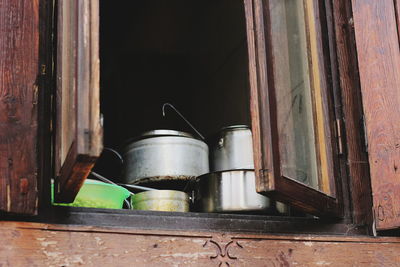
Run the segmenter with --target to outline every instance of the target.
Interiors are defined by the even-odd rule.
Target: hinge
[[[46,65],[44,64],[42,64],[40,68],[41,75],[46,75]]]
[[[339,155],[343,155],[343,144],[342,127],[342,120],[340,119],[336,119],[336,133],[337,141],[338,145]]]

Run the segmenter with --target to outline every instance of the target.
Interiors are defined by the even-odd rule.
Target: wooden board
[[[394,1],[390,0],[353,0],[354,25],[355,29],[359,68],[368,144],[368,148],[374,211],[376,227],[380,230],[400,227],[400,125],[399,121],[400,115],[400,61],[399,42],[397,31]]]
[[[39,0],[29,1],[5,0],[0,3],[0,135],[0,211],[27,214],[36,214],[38,206],[37,179],[37,154],[36,145],[38,119],[37,115],[39,87],[37,81],[41,74],[39,66]]]
[[[58,12],[58,40],[57,71],[56,132],[55,167],[58,178],[56,182],[55,199],[60,202],[72,202],[101,152],[102,148],[102,128],[100,124],[99,79],[99,10],[98,0],[84,1],[80,0],[68,1],[59,1]]]
[[[0,222],[0,248],[0,265],[9,266],[139,266],[287,266],[397,266],[400,261],[400,238],[345,237],[298,235],[260,235],[207,232],[163,231],[134,230],[113,228],[85,227],[54,225],[34,223]]]
[[[363,128],[361,127],[363,118],[362,102],[361,98],[360,83],[358,76],[357,54],[356,53],[354,30],[351,18],[352,14],[351,5],[347,0],[341,0],[337,1],[333,1],[333,12],[335,27],[335,40],[338,70],[342,101],[341,100],[343,113],[346,142],[344,146],[347,152],[346,164],[348,165],[348,171],[352,210],[354,223],[359,225],[372,224],[372,202],[368,163],[368,157],[365,146]]]

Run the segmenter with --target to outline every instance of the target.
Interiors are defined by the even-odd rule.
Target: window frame
[[[272,74],[268,65],[271,65],[272,54],[265,51],[271,51],[268,47],[271,43],[271,37],[268,27],[264,27],[263,20],[268,17],[264,5],[267,1],[257,0],[244,0],[245,14],[247,22],[251,21],[252,25],[248,23],[247,27],[248,45],[255,50],[249,49],[251,103],[250,107],[253,125],[252,124],[255,156],[255,167],[257,179],[257,190],[280,201],[285,202],[305,212],[320,216],[337,217],[343,217],[342,185],[339,173],[335,172],[335,185],[336,197],[332,197],[283,176],[279,175],[279,159],[278,146],[274,144],[273,140],[277,140],[277,132],[271,129],[276,126],[276,119],[272,116],[276,105],[269,95],[270,89],[262,90],[271,86],[270,78]],[[83,162],[84,170],[83,175],[74,176],[74,171],[78,164],[78,173],[80,173],[79,160],[86,157],[76,157],[78,147],[77,142],[73,142],[66,161],[61,169],[59,181],[65,185],[70,185],[70,188],[61,186],[65,196],[56,196],[56,200],[68,202],[72,201],[97,158],[92,156],[88,162]],[[98,18],[95,18],[94,27],[85,29],[98,38]],[[329,54],[332,50],[323,49],[325,63],[330,65],[331,56],[335,56],[335,53]],[[89,58],[79,58],[80,53],[84,55],[85,50],[77,46],[77,58],[78,66]],[[332,32],[330,32],[328,40],[323,40],[325,45],[333,45]],[[338,144],[333,137],[331,145],[337,154]],[[80,24],[76,22],[78,41],[82,42],[78,28]],[[333,120],[329,130],[333,133],[335,125]],[[82,5],[77,8],[84,9],[92,5]],[[77,111],[77,126],[79,123],[79,111]],[[269,114],[261,114],[264,110],[269,110]],[[79,16],[83,15],[85,11],[80,11]],[[330,109],[332,118],[334,111]],[[335,165],[340,166],[336,159]],[[273,179],[279,176],[283,179]],[[326,83],[333,86],[331,81]],[[59,144],[56,149],[58,155]],[[335,76],[332,71],[330,75]],[[76,137],[80,138],[77,132]],[[255,33],[251,29],[256,29]],[[80,18],[84,20],[89,18]]]
[[[56,202],[72,202],[80,189],[102,151],[102,130],[100,112],[100,79],[99,44],[99,0],[58,0],[57,12],[57,58],[55,104],[55,167],[54,198]]]
[[[250,70],[252,126],[254,143],[256,173],[257,177],[257,191],[261,193],[287,203],[306,212],[319,216],[340,217],[344,215],[344,204],[342,195],[343,185],[342,176],[343,174],[339,148],[343,149],[343,144],[338,143],[339,139],[332,137],[329,145],[333,152],[332,161],[336,168],[332,168],[336,195],[333,197],[286,177],[281,174],[279,143],[277,124],[277,110],[273,68],[274,66],[272,48],[272,36],[269,19],[269,2],[261,0],[245,1],[248,20],[248,32],[254,32],[254,37],[248,35],[249,50],[251,61]],[[325,69],[320,71],[325,73],[326,80],[321,81],[326,83],[326,89],[322,93],[334,101],[339,101],[337,81],[331,79],[339,77],[336,73],[336,64],[330,63],[336,61],[336,56],[334,44],[334,37],[332,15],[328,16],[331,11],[330,1],[312,1],[314,8],[318,7],[319,23],[324,24],[329,31],[325,40],[320,32],[321,40],[324,45],[320,45],[323,55],[317,55]],[[332,107],[341,105],[337,103],[328,103],[329,124],[323,127],[329,127],[330,134],[342,129],[336,126],[342,124],[339,111]]]
[[[44,129],[45,133],[38,140],[39,146],[41,146],[43,151],[48,151],[43,153],[41,161],[39,171],[41,173],[39,182],[42,184],[42,189],[38,193],[43,193],[44,197],[40,205],[42,208],[40,215],[37,219],[28,219],[31,220],[35,220],[44,222],[52,221],[56,215],[61,214],[68,217],[75,209],[64,209],[60,207],[49,207],[50,199],[49,189],[46,187],[50,188],[50,175],[47,174],[51,172],[48,170],[52,168],[48,162],[52,152],[53,146],[49,144],[47,136],[49,135],[51,126],[47,127],[49,128]],[[43,108],[43,118],[46,113],[47,108],[50,106],[51,100],[51,95],[43,95],[40,104]],[[341,220],[342,224],[347,227],[357,227],[352,223],[350,214],[351,210],[349,206],[344,210],[347,212],[344,220]],[[47,82],[43,84],[41,88],[47,88],[56,79],[51,75],[52,69],[50,68],[45,78]],[[357,131],[357,127],[349,129],[354,132],[346,135],[348,140],[350,136],[353,140],[358,140],[362,133]],[[344,116],[350,117],[350,121],[357,121],[352,114],[354,111],[352,107],[348,105],[347,108],[351,109],[347,113],[346,111]],[[335,224],[338,221],[332,220],[327,221],[321,220],[317,221],[321,223],[321,227],[323,227]],[[357,183],[357,179],[361,180],[362,177],[367,177],[360,174],[352,176],[352,183]],[[352,90],[357,90],[357,84],[350,83],[347,88],[347,93]],[[343,1],[339,1],[338,6],[335,7],[335,12],[339,12],[343,7],[342,5],[346,6]],[[111,213],[109,217],[115,217],[114,212],[118,214],[121,212],[115,211],[109,211],[105,212],[101,210],[98,210],[99,213]],[[349,48],[349,51],[344,52],[339,50],[339,52],[352,58],[354,55]],[[352,192],[353,200],[355,195],[360,193],[361,188],[356,188]],[[352,102],[358,103],[358,97],[350,94],[348,98],[352,98]],[[282,223],[277,216],[278,220],[274,220],[273,216],[269,222],[274,223],[278,225]],[[336,231],[332,230],[327,230],[323,233],[338,233],[342,234],[346,232],[342,231]],[[87,220],[83,223],[91,225],[95,222],[90,219],[88,214]],[[295,224],[298,218],[291,218],[288,223],[288,225]],[[48,53],[46,53],[47,57],[52,54],[52,49],[51,45],[48,45]],[[42,42],[51,42],[51,38],[47,37],[43,38]],[[359,149],[352,150],[354,154],[360,153],[363,147]],[[359,209],[358,211],[363,210],[364,213],[369,213],[368,208],[364,209]],[[86,210],[80,214],[80,218],[85,217]],[[135,214],[136,211],[125,211],[122,213],[130,213]],[[47,28],[51,25],[41,25],[50,32]],[[364,229],[361,233],[367,233],[369,229]],[[360,224],[367,225],[368,221],[364,221]],[[59,221],[56,223],[68,223],[68,220],[63,222]],[[363,205],[368,206],[368,201],[365,201]],[[52,12],[48,12],[48,16],[52,17]],[[337,39],[336,44],[340,43],[340,38]],[[347,147],[351,146],[353,144],[348,142]],[[50,119],[44,123],[50,124]],[[347,21],[348,17],[344,16],[344,20]],[[245,4],[252,0],[245,0]],[[350,38],[347,36],[340,36],[343,38]],[[351,28],[351,25],[345,24],[350,28]],[[357,69],[356,63],[353,67]],[[285,230],[279,230],[277,231],[285,232]],[[45,21],[49,24],[49,19]],[[348,129],[346,127],[346,133],[348,133]],[[357,224],[357,220],[352,222]],[[11,217],[11,219],[15,219],[15,217]],[[218,222],[216,221],[210,220],[213,222]],[[215,228],[208,228],[211,230]],[[343,66],[339,67],[340,70]],[[351,35],[351,29],[350,31],[350,37]],[[352,78],[351,74],[349,78]],[[25,217],[23,220],[27,220]],[[194,229],[198,229],[196,226]],[[42,23],[45,24],[44,20]],[[302,232],[301,230],[297,232]],[[176,229],[178,229],[178,225]]]

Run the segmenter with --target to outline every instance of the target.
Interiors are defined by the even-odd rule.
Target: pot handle
[[[171,108],[185,121],[196,133],[203,141],[205,140],[204,136],[184,117],[172,104],[168,103],[164,103],[162,107],[162,113],[164,118],[165,116],[165,107],[168,106]]]
[[[107,150],[111,152],[118,157],[121,162],[122,165],[124,162],[122,155],[114,149],[108,147],[104,147],[103,150]]]
[[[106,183],[112,184],[118,186],[119,186],[119,185],[115,183],[101,175],[95,172],[91,171],[90,174],[91,174],[100,180]],[[124,199],[125,204],[128,206],[128,209],[131,209],[131,206],[128,200],[127,202],[127,199]],[[134,195],[134,193],[130,192],[131,195]]]

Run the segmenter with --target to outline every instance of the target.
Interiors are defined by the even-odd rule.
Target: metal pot
[[[211,150],[210,155],[210,167],[211,171],[221,171],[239,169],[254,169],[252,138],[252,134],[250,128],[245,125],[236,125],[223,128],[218,134],[211,138],[210,143]]]
[[[205,173],[209,172],[208,147],[203,141],[196,139],[190,134],[178,131],[170,130],[154,130],[143,134],[139,137],[133,140],[127,145],[123,154],[124,161],[123,174],[123,182],[127,184],[132,184],[142,182],[154,182],[162,180],[189,180]]]
[[[131,203],[132,209],[139,210],[165,211],[182,212],[189,212],[189,196],[185,193],[180,191],[170,190],[153,190],[139,193],[131,196]]]
[[[196,205],[202,212],[230,212],[257,211],[266,210],[270,205],[270,200],[266,197],[260,194],[256,193],[254,170],[234,170],[230,171],[222,171],[210,173],[198,177],[197,183]]]

